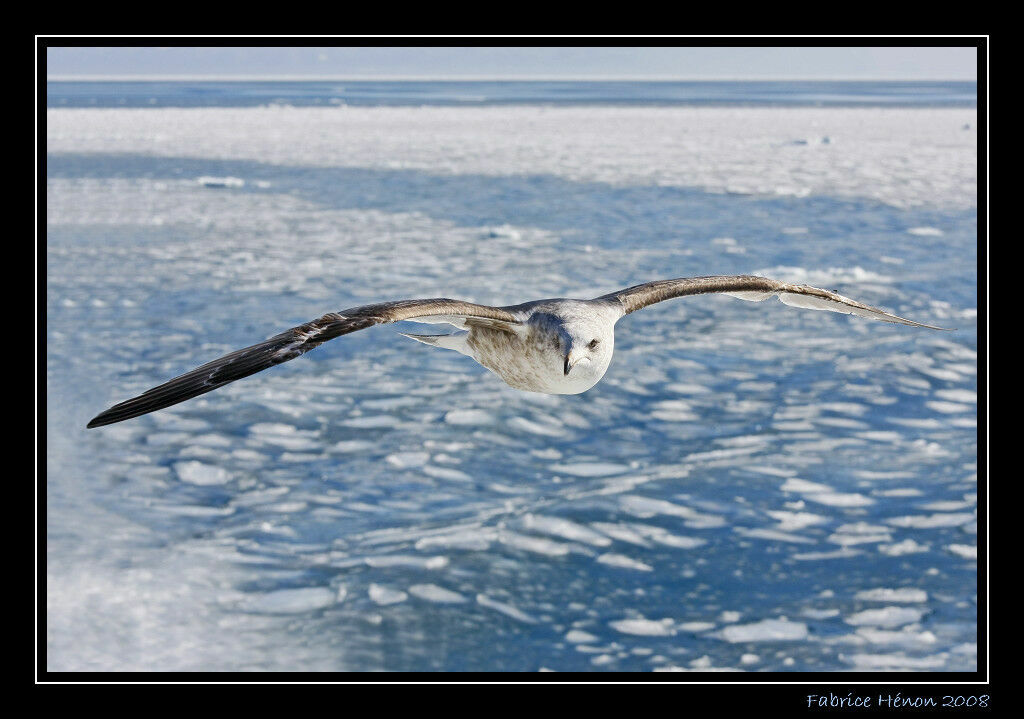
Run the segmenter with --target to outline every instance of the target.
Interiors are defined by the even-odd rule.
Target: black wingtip
[[[109,421],[105,421],[104,418],[105,412],[98,415],[88,422],[86,426],[87,429],[90,429],[106,425],[112,423]]]
[[[90,420],[86,426],[87,430],[116,423],[144,414],[139,412],[132,413],[123,411],[122,405],[126,403],[121,403],[110,408],[102,412]]]

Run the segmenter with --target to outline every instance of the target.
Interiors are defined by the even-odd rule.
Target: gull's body
[[[537,301],[505,309],[519,321],[511,331],[500,325],[470,323],[465,331],[449,335],[404,335],[431,345],[458,351],[470,357],[496,374],[510,386],[521,390],[551,394],[578,394],[591,388],[602,378],[611,360],[614,340],[612,327],[622,314],[616,302],[551,299]],[[599,342],[593,347],[587,346],[595,339]]]
[[[826,290],[753,276],[711,276],[658,281],[642,284],[589,300],[561,299],[540,300],[508,307],[493,307],[447,299],[405,300],[357,307],[326,315],[247,348],[233,352],[111,408],[91,420],[89,428],[118,422],[176,404],[296,357],[333,338],[379,324],[408,320],[432,324],[447,323],[461,331],[444,335],[404,335],[432,346],[458,351],[478,361],[515,389],[552,394],[578,394],[591,388],[605,375],[614,351],[614,326],[623,316],[654,303],[680,296],[720,292],[749,301],[760,301],[777,294],[786,305],[853,314],[882,321],[934,329],[938,328],[904,319]]]

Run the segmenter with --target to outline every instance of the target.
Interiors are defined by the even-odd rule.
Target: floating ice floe
[[[522,235],[521,231],[514,227],[508,224],[504,225],[488,228],[486,235],[491,238],[506,238],[514,240],[518,240],[521,239]]]
[[[293,614],[302,613],[330,606],[337,601],[337,594],[326,587],[312,587],[306,588],[276,590],[246,599],[242,604],[242,608],[247,611],[260,613],[283,614]]]
[[[946,549],[952,553],[965,559],[977,560],[977,546],[973,545],[954,544],[946,545]]]
[[[914,588],[877,588],[875,589],[858,591],[854,596],[855,599],[865,601],[901,602],[904,603],[917,603],[926,602],[928,598],[927,592],[923,590]]]
[[[675,628],[679,631],[694,633],[701,633],[715,628],[716,624],[713,622],[692,621],[677,624]]]
[[[828,619],[839,615],[840,611],[834,608],[824,609],[807,608],[801,611],[801,615],[810,619],[819,620]]]
[[[843,524],[836,529],[834,533],[828,537],[828,541],[846,547],[857,545],[891,541],[891,531],[888,527],[861,522]]]
[[[927,611],[915,608],[894,606],[865,610],[853,614],[845,618],[846,623],[857,626],[866,625],[887,628],[895,627],[920,621]]]
[[[889,524],[899,527],[922,529],[952,527],[964,525],[976,519],[974,513],[937,513],[930,515],[911,515],[893,518],[886,520]]]
[[[489,412],[482,410],[469,409],[465,410],[451,410],[445,413],[444,420],[446,423],[458,426],[476,426],[489,424],[495,421],[494,415]]]
[[[875,500],[860,494],[835,492],[832,487],[825,485],[795,478],[789,478],[781,487],[782,491],[802,493],[806,500],[829,506],[844,507],[862,507],[874,504]]]
[[[476,598],[478,604],[494,610],[520,622],[533,624],[538,621],[528,614],[509,604],[492,599],[483,594],[478,594]]]
[[[236,507],[224,507],[193,505],[174,504],[159,504],[152,507],[157,511],[183,516],[200,518],[209,517],[222,517],[230,515],[236,512]]]
[[[584,644],[593,643],[598,641],[598,637],[583,630],[573,629],[566,633],[565,640],[574,644]]]
[[[866,627],[860,627],[855,631],[855,636],[872,644],[887,644],[911,647],[932,645],[937,642],[937,638],[931,631],[918,631],[906,626],[903,630],[896,631]]]
[[[621,554],[615,553],[606,553],[597,557],[597,561],[607,565],[619,568],[641,571],[653,571],[653,567],[649,565]]]
[[[900,556],[917,553],[925,552],[930,549],[930,545],[920,544],[911,538],[906,540],[892,544],[880,544],[877,549],[880,552],[889,556]]]
[[[648,518],[660,515],[676,516],[688,519],[696,519],[702,515],[698,512],[688,507],[664,500],[646,497],[639,495],[624,495],[619,498],[619,503],[623,510],[635,516],[642,518]]]
[[[416,541],[415,548],[420,551],[437,548],[450,549],[457,549],[473,551],[483,551],[489,548],[491,544],[498,536],[497,530],[489,529],[468,529],[460,531],[421,538]]]
[[[567,555],[570,550],[570,546],[564,543],[552,541],[544,538],[525,535],[505,530],[502,530],[498,535],[499,541],[507,546],[517,549],[553,557]]]
[[[532,434],[545,437],[565,437],[569,432],[559,423],[549,422],[540,422],[528,419],[524,417],[513,417],[506,422],[509,427]]]
[[[377,444],[367,440],[344,440],[336,443],[329,448],[327,452],[334,453],[355,453],[375,449],[377,448]]]
[[[977,404],[977,392],[972,390],[960,389],[937,389],[934,394],[942,399],[958,403],[968,403]]]
[[[317,431],[301,430],[292,425],[277,423],[258,423],[250,427],[249,431],[254,441],[263,444],[272,444],[292,451],[309,450],[320,450],[323,446],[317,439]]]
[[[383,555],[381,556],[365,557],[363,560],[367,566],[376,568],[397,567],[408,567],[433,570],[445,568],[449,562],[448,558],[442,555],[427,557],[421,557],[413,555]]]
[[[422,467],[430,460],[430,454],[426,452],[416,452],[401,452],[390,454],[384,459],[390,464],[401,469]]]
[[[341,422],[342,425],[355,428],[369,429],[394,427],[398,425],[399,421],[396,417],[389,415],[372,415],[368,416],[360,416],[347,419]]]
[[[424,600],[436,603],[463,603],[468,601],[466,597],[456,592],[444,588],[434,584],[417,584],[409,587],[408,592],[414,596]]]
[[[197,179],[197,183],[205,187],[216,188],[238,188],[245,186],[245,180],[235,177],[228,176],[226,177],[201,176]]]
[[[848,547],[844,547],[840,549],[828,552],[817,552],[797,553],[792,555],[792,559],[800,561],[811,561],[853,557],[862,553],[858,550],[855,550]]]
[[[937,512],[951,512],[971,508],[975,505],[975,501],[967,500],[958,501],[956,500],[942,500],[938,501],[925,503],[920,505],[920,509]]]
[[[815,539],[781,531],[776,529],[764,528],[756,528],[734,527],[734,531],[742,536],[753,539],[761,539],[769,541],[777,541],[808,544],[809,543],[816,543]]]
[[[174,468],[181,481],[198,485],[218,485],[225,484],[231,480],[231,473],[222,468],[196,461],[175,463]]]
[[[579,463],[571,463],[555,464],[550,467],[551,471],[581,477],[601,477],[620,474],[629,470],[630,466],[614,463],[577,462]]]
[[[632,523],[628,526],[637,533],[659,544],[679,549],[693,549],[705,545],[707,540],[698,538],[673,534],[663,528],[639,523]]]
[[[400,603],[406,600],[408,596],[404,591],[393,589],[376,584],[370,584],[368,590],[368,594],[371,600],[377,604],[383,606]]]
[[[470,482],[473,478],[468,474],[460,470],[448,467],[442,467],[434,465],[425,465],[420,470],[426,475],[438,479],[462,482]]]
[[[922,657],[909,657],[902,653],[892,654],[868,654],[860,653],[847,657],[840,654],[840,659],[856,665],[858,668],[887,670],[900,669],[936,669],[945,665],[946,661],[945,654]]]
[[[612,628],[621,633],[642,636],[670,636],[675,633],[674,620],[667,618],[659,620],[652,620],[641,617],[615,621],[608,623]]]
[[[766,514],[779,522],[778,530],[785,531],[794,531],[829,521],[827,517],[807,512],[793,512],[776,510],[774,511],[767,511]]]
[[[527,514],[521,519],[522,528],[532,531],[559,537],[572,541],[580,542],[593,546],[605,547],[612,544],[611,539],[585,526],[562,518],[548,517],[541,515]]]
[[[784,617],[776,619],[767,619],[754,623],[739,625],[732,625],[725,627],[713,635],[731,643],[770,641],[797,641],[806,639],[808,632],[807,625],[801,622],[791,621]]]
[[[931,410],[945,414],[953,414],[974,411],[974,407],[965,404],[943,401],[929,401],[924,404]]]

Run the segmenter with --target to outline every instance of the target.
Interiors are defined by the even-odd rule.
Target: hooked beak
[[[572,351],[565,356],[564,365],[564,375],[568,376],[573,366],[580,360],[580,356],[574,356]]]

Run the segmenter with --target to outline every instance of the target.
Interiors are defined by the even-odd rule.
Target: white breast
[[[584,367],[577,365],[567,377],[564,372],[564,354],[554,338],[546,337],[542,333],[530,332],[524,336],[483,328],[474,328],[466,341],[477,362],[491,370],[510,386],[521,390],[551,394],[577,394],[590,389],[601,379],[607,367]]]

